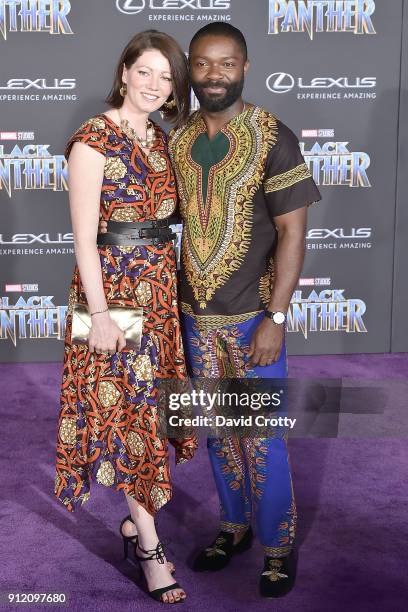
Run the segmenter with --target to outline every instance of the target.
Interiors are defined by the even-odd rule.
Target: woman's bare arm
[[[100,262],[96,244],[96,239],[99,217],[100,198],[105,159],[102,155],[83,143],[74,143],[69,159],[69,200],[75,247],[76,258],[82,283],[85,291],[90,311],[92,312],[106,309],[107,307],[103,286]]]
[[[107,305],[103,285],[100,260],[96,243],[99,219],[100,199],[105,160],[104,156],[82,143],[74,143],[69,159],[69,200],[74,239],[76,258],[82,284],[86,295],[89,311],[92,313],[107,310]],[[92,328],[89,337],[89,347],[91,351],[114,351],[119,340],[118,350],[122,350],[125,344],[122,332],[110,318],[108,312],[92,316]]]

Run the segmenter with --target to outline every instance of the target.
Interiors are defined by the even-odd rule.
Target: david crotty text
[[[270,417],[263,415],[253,415],[234,417],[228,417],[221,415],[217,415],[213,417],[209,416],[199,415],[190,418],[182,417],[174,414],[169,417],[169,424],[173,427],[249,427],[253,426],[260,427],[288,427],[292,430],[296,423],[296,419],[292,419],[288,417]]]

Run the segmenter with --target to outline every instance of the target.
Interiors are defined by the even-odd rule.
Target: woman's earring
[[[122,85],[119,91],[120,95],[124,98],[127,93],[127,85],[126,83],[122,83]]]
[[[176,106],[176,102],[174,98],[173,98],[168,102],[166,101],[163,105],[163,107],[165,111],[169,111],[175,108]]]

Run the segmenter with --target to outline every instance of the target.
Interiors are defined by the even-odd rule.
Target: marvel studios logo
[[[37,292],[39,291],[38,284],[6,284],[5,287],[5,292],[15,292],[19,293],[28,292]]]
[[[299,286],[330,286],[331,284],[331,279],[330,277],[324,278],[325,277],[321,278],[300,278],[299,281]]]
[[[334,129],[302,129],[301,133],[303,138],[334,138]]]
[[[34,132],[0,132],[0,140],[5,141],[23,141],[34,140],[35,136]]]

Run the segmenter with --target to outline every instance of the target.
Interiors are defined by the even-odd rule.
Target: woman
[[[179,125],[187,118],[189,110],[188,68],[184,53],[172,38],[151,29],[136,35],[125,48],[118,63],[113,87],[107,99],[111,109],[86,121],[68,141],[70,205],[77,261],[70,292],[58,432],[55,494],[71,512],[89,499],[90,479],[124,492],[137,533],[136,554],[144,571],[149,592],[155,599],[170,603],[184,600],[186,592],[173,580],[155,529],[154,515],[171,497],[167,442],[158,436],[157,380],[172,378],[184,379],[186,375],[177,308],[175,255],[167,220],[176,209],[176,187],[166,148],[166,136],[159,126],[149,120],[149,114],[160,109],[166,119]],[[110,305],[143,307],[143,331],[139,351],[127,346],[122,328],[114,322],[109,312]],[[72,343],[72,315],[75,302],[87,304],[92,323],[87,345]],[[176,462],[192,458],[197,442],[193,436],[176,443]],[[108,222],[108,234],[96,234],[100,218]]]

